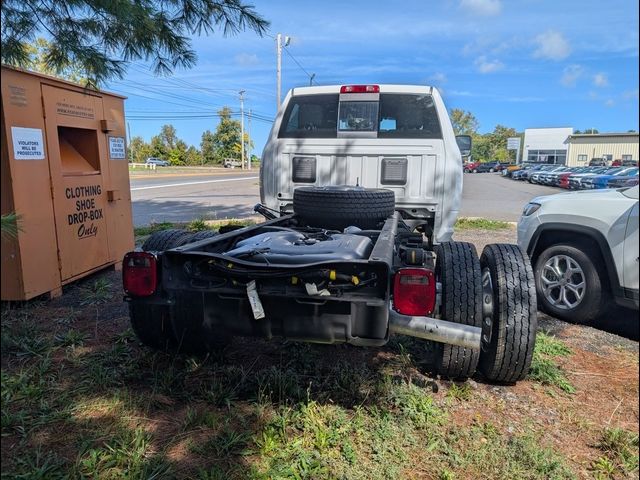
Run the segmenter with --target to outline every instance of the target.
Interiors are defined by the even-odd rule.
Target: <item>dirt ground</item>
[[[531,378],[512,386],[488,383],[479,375],[462,384],[443,380],[433,374],[433,361],[423,343],[401,336],[379,349],[299,344],[238,338],[221,354],[197,359],[152,352],[137,342],[130,329],[127,306],[123,303],[119,272],[101,273],[67,288],[63,298],[2,307],[2,478],[516,478],[638,478],[638,325],[623,328],[620,335],[592,326],[573,325],[539,314],[539,326],[557,353],[542,352],[554,361],[566,384]],[[513,242],[513,228],[499,231],[461,231],[455,239],[475,242],[480,252],[486,242]]]

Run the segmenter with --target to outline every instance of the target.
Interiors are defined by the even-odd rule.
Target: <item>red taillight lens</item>
[[[435,308],[436,292],[436,284],[433,271],[427,269],[413,268],[399,269],[395,275],[394,281],[393,300],[395,310],[404,315],[421,316],[425,316],[431,314]]]
[[[125,255],[123,262],[123,286],[125,291],[128,295],[140,297],[149,296],[155,292],[157,284],[157,262],[156,258],[153,254],[146,252],[130,252]]]
[[[346,86],[342,86],[340,90],[340,94],[349,93],[379,93],[380,89],[378,85],[350,85]]]

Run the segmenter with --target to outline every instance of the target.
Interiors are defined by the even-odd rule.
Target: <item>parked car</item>
[[[481,163],[474,169],[473,173],[492,173],[498,171],[500,164],[499,162],[484,162],[486,163]]]
[[[147,158],[145,163],[148,165],[164,166],[168,166],[171,164],[167,161],[159,158],[154,157],[150,157],[148,158]]]
[[[600,189],[607,188],[607,183],[611,178],[629,176],[637,173],[638,169],[634,167],[627,168],[619,167],[608,171],[603,174],[591,176],[583,180],[582,184],[582,188],[589,189]]]
[[[638,210],[639,186],[627,189],[564,193],[536,198],[526,205],[518,225],[518,242],[521,248],[528,253],[532,261],[539,304],[543,310],[556,317],[578,323],[589,322],[600,316],[607,307],[610,297],[620,304],[637,310],[639,303],[639,268],[637,259],[639,255]]]
[[[559,174],[571,171],[571,167],[562,166],[555,169],[545,172],[538,177],[538,183],[544,185],[553,185],[553,183]]]
[[[554,181],[553,185],[562,188],[569,189],[569,178],[573,175],[581,174],[583,173],[587,173],[591,167],[576,167],[568,171],[560,173]]]
[[[589,163],[589,166],[608,166],[608,165],[607,161],[603,158],[592,158]]]
[[[463,171],[466,173],[477,173],[476,171],[477,167],[480,165],[480,162],[469,162],[463,165]]]
[[[638,161],[636,160],[625,159],[624,161],[623,159],[621,165],[624,166],[633,166],[638,167],[639,165]]]
[[[589,167],[585,172],[577,174],[573,174],[569,176],[569,189],[578,190],[582,188],[582,181],[587,178],[591,176],[597,175],[606,172],[610,167]]]
[[[639,184],[639,172],[637,168],[636,170],[629,175],[621,176],[615,176],[607,181],[607,188],[612,188],[631,187]]]
[[[528,176],[528,181],[535,184],[539,183],[541,176],[549,172],[560,170],[565,168],[564,166],[552,165],[547,165],[534,172]]]
[[[238,168],[242,167],[242,165],[240,161],[229,159],[225,159],[223,163],[223,167],[225,168],[229,168],[233,169],[234,168]]]
[[[548,165],[544,164],[529,164],[524,166],[519,170],[518,170],[513,173],[511,178],[515,180],[528,180],[529,175],[541,169]]]

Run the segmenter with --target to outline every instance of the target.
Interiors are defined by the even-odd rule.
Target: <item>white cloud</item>
[[[235,56],[235,62],[242,66],[250,66],[257,65],[259,62],[258,58],[256,54],[241,53]]]
[[[544,58],[554,60],[561,60],[567,57],[571,53],[571,48],[568,42],[562,34],[562,33],[552,30],[547,30],[547,31],[536,36],[534,40],[538,47],[532,55],[536,58]]]
[[[609,99],[605,101],[604,105],[607,107],[612,107],[616,104],[615,103],[613,99]]]
[[[604,87],[608,86],[609,82],[608,81],[608,77],[605,73],[601,72],[599,72],[593,76],[593,84],[597,87]]]
[[[498,71],[504,68],[504,64],[498,60],[488,60],[486,56],[480,56],[473,62],[479,72],[484,74],[491,73]]]
[[[460,8],[470,13],[483,16],[492,16],[500,14],[502,7],[500,0],[461,0],[460,4]]]
[[[574,87],[579,79],[585,72],[584,68],[580,65],[576,64],[573,64],[566,67],[563,71],[560,81],[564,86],[569,87]]]
[[[436,85],[441,85],[447,82],[447,78],[445,74],[441,72],[436,72],[428,78],[428,80]]]

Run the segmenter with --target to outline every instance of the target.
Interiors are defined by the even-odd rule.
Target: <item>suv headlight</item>
[[[541,206],[541,204],[530,202],[524,208],[522,215],[525,216],[529,216],[537,211]]]

